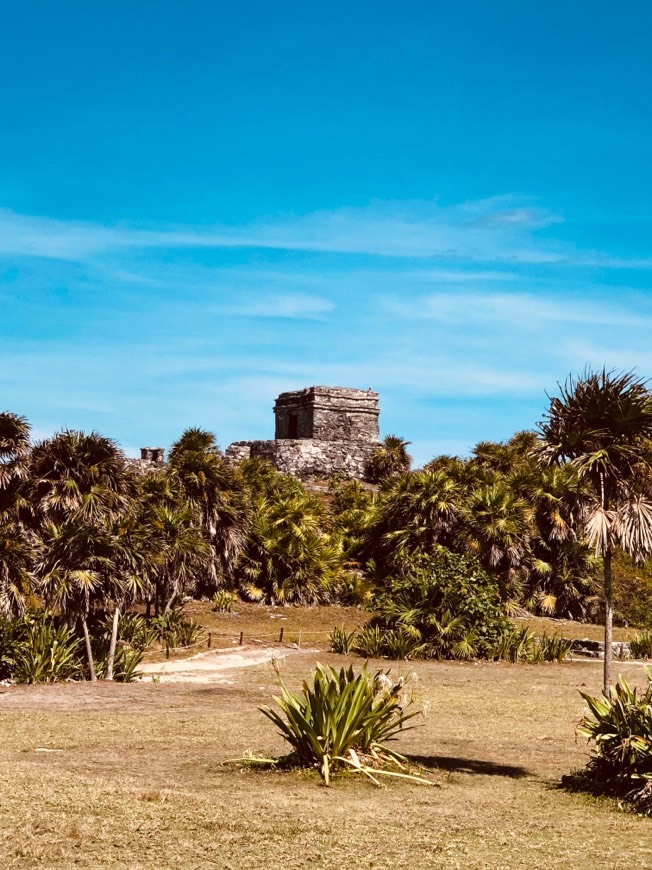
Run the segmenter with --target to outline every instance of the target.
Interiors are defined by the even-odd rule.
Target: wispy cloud
[[[576,300],[566,298],[544,297],[523,293],[482,293],[439,293],[413,298],[409,302],[390,298],[383,300],[389,312],[407,319],[429,319],[445,323],[496,322],[524,327],[531,326],[538,328],[544,323],[596,325],[652,329],[652,305],[645,305],[636,313],[600,299],[586,297]]]
[[[224,314],[246,317],[258,317],[296,319],[320,319],[328,312],[333,310],[335,304],[327,299],[313,296],[299,295],[279,295],[273,296],[245,299],[235,304],[227,304],[223,309]]]
[[[436,202],[374,202],[367,206],[316,211],[306,214],[267,217],[239,226],[215,225],[209,228],[188,226],[138,227],[123,225],[110,226],[23,215],[6,210],[0,211],[0,255],[19,257],[42,257],[76,261],[84,261],[121,252],[151,249],[224,249],[255,248],[409,258],[433,258],[473,263],[556,264],[592,265],[620,268],[652,268],[652,258],[619,259],[609,253],[581,250],[544,232],[562,220],[558,215],[531,205],[512,195],[452,205],[442,205]]]

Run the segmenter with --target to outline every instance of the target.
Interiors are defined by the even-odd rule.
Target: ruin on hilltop
[[[225,459],[230,462],[238,462],[250,457],[257,457],[267,460],[279,471],[305,480],[329,478],[337,474],[366,481],[369,476],[369,463],[379,440],[379,415],[378,392],[342,387],[312,386],[300,390],[281,393],[275,401],[275,438],[271,440],[254,440],[233,442],[226,450]]]

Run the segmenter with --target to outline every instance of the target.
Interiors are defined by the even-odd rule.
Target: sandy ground
[[[200,653],[189,658],[144,664],[138,668],[143,674],[142,680],[153,680],[163,682],[226,683],[233,682],[225,678],[224,673],[236,669],[259,665],[286,658],[291,655],[312,655],[317,651],[289,646],[281,648],[277,647],[251,648],[242,647],[237,652],[232,650],[218,650]]]

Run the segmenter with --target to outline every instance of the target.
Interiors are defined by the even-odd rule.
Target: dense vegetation
[[[571,383],[553,403],[539,434],[521,431],[506,443],[481,442],[466,460],[440,455],[419,470],[410,472],[405,440],[392,436],[385,438],[371,464],[376,485],[332,479],[328,493],[313,490],[256,458],[234,465],[226,463],[211,432],[190,428],[172,445],[167,466],[145,470],[126,459],[113,442],[98,434],[66,431],[32,445],[27,421],[13,413],[0,414],[0,609],[3,637],[26,631],[39,607],[49,610],[52,631],[70,631],[70,642],[82,645],[86,663],[76,669],[95,680],[99,668],[109,680],[115,675],[119,639],[127,640],[125,615],[135,605],[144,605],[147,618],[171,622],[184,596],[236,596],[265,603],[308,605],[333,602],[368,606],[376,613],[357,640],[358,647],[400,657],[419,654],[437,657],[493,656],[499,644],[515,649],[525,638],[506,640],[506,615],[524,612],[584,619],[602,616],[599,578],[607,558],[608,580],[615,571],[617,618],[649,628],[652,615],[652,580],[640,558],[650,547],[648,492],[651,488],[648,458],[649,395],[632,377],[614,378],[604,373]],[[583,413],[584,441],[573,427]],[[598,498],[607,481],[609,502]],[[638,558],[638,564],[617,552],[619,548]]]

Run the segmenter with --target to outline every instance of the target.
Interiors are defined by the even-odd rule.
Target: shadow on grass
[[[499,764],[484,760],[448,756],[426,755],[410,755],[409,760],[426,768],[436,768],[450,772],[478,775],[499,776],[517,779],[526,777],[531,775],[530,771],[523,767],[505,764]]]

